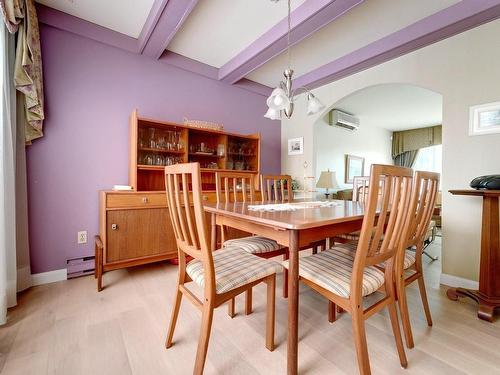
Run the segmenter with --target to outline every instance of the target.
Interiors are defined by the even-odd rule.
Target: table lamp
[[[317,188],[322,188],[326,189],[325,195],[326,199],[328,199],[330,194],[328,190],[329,189],[338,189],[339,187],[336,177],[336,172],[328,170],[326,171],[322,171],[319,179],[316,185]]]

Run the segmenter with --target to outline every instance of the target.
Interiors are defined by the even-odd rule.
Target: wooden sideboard
[[[174,123],[142,118],[134,111],[130,118],[130,142],[129,183],[135,191],[100,191],[99,234],[95,241],[95,271],[98,292],[103,288],[103,273],[122,268],[177,258],[176,242],[169,216],[164,187],[164,165],[144,165],[145,160],[156,159],[171,162],[185,162],[196,161],[213,165],[215,168],[202,168],[203,202],[216,202],[215,183],[215,172],[235,169],[236,161],[240,162],[239,167],[244,166],[245,170],[237,172],[249,173],[253,177],[257,188],[260,168],[260,135],[243,135],[213,130],[197,129]],[[214,154],[195,151],[203,143],[205,149],[214,150]],[[228,234],[231,238],[241,236],[242,232],[231,230]],[[156,140],[150,143],[149,135],[154,135]],[[223,147],[225,152],[217,152],[217,147]],[[150,147],[156,143],[161,143],[160,147]],[[258,200],[261,192],[256,192]]]

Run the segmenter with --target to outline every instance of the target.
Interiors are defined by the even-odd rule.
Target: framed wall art
[[[303,154],[303,137],[298,138],[288,139],[288,155],[296,155]]]

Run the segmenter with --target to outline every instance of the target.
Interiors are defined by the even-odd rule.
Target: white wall
[[[315,90],[315,94],[326,103],[334,103],[352,92],[372,85],[386,83],[408,83],[430,89],[443,95],[443,173],[442,178],[443,200],[443,252],[442,257],[444,273],[468,279],[478,280],[480,242],[481,198],[452,196],[447,191],[454,188],[466,188],[473,177],[485,174],[500,173],[500,135],[468,137],[468,115],[469,107],[477,104],[500,101],[500,19],[394,60]],[[303,161],[309,162],[308,173],[313,173],[313,126],[325,113],[309,117],[305,113],[305,105],[302,98],[297,104],[293,118],[282,122],[282,166],[283,172],[301,176],[303,172]],[[289,138],[304,136],[304,155],[299,158],[287,158],[285,141]],[[337,143],[332,139],[332,147]]]
[[[358,131],[353,132],[336,127],[329,126],[327,116],[319,120],[314,126],[313,144],[314,146],[313,166],[316,178],[319,178],[321,171],[329,169],[336,172],[338,183],[341,188],[352,188],[352,184],[345,184],[345,155],[349,154],[365,158],[365,166],[364,175],[369,174],[370,167],[372,163],[392,164],[391,153],[391,131],[376,126],[362,125]]]

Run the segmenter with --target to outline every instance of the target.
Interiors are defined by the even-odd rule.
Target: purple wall
[[[260,132],[262,137],[262,172],[275,173],[280,172],[280,124],[263,118],[266,108],[265,97],[158,62],[146,57],[127,52],[41,24],[41,38],[44,72],[46,108],[45,135],[28,148],[28,175],[31,260],[32,273],[39,273],[66,267],[66,258],[93,254],[93,235],[98,232],[98,190],[111,188],[112,184],[128,184],[128,118],[133,109],[137,108],[141,116],[181,122],[183,117],[219,122],[229,131],[248,133]],[[88,230],[89,243],[81,246],[76,243],[78,230]]]

